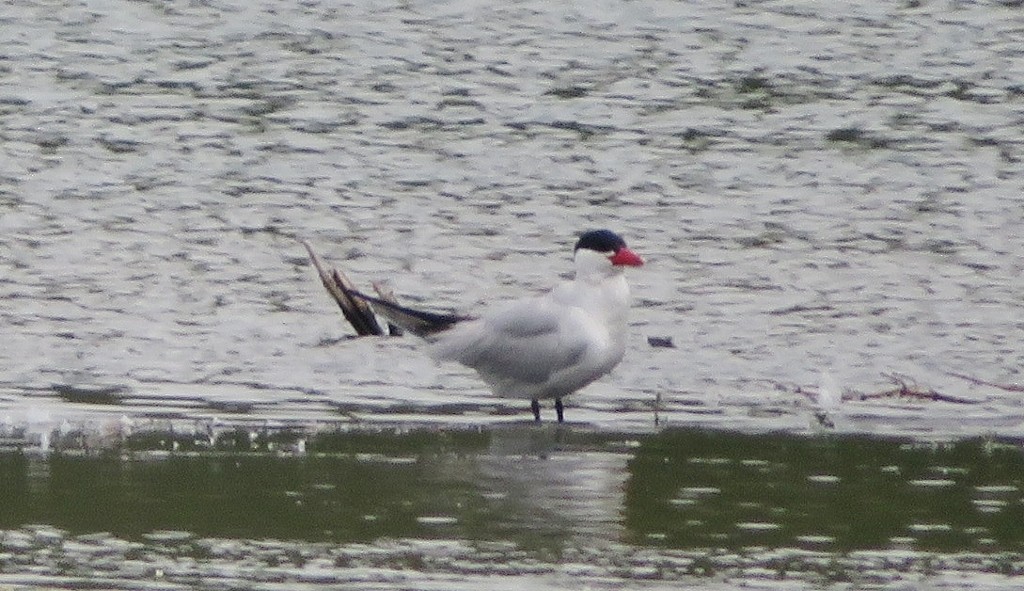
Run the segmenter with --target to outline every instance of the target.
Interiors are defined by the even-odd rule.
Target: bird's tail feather
[[[392,323],[418,336],[426,338],[444,331],[458,323],[473,318],[460,315],[430,312],[417,310],[356,291],[352,291],[351,294],[370,303],[376,312]]]

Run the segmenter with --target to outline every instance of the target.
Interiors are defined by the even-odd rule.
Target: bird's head
[[[624,267],[631,266],[641,266],[645,263],[642,258],[630,249],[619,235],[609,230],[603,229],[588,231],[580,235],[575,247],[574,252],[577,268],[577,273],[598,273],[609,274],[621,272]]]

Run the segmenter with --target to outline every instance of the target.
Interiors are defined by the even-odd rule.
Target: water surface
[[[314,583],[332,588],[398,588],[412,576],[417,584],[448,579],[459,588],[479,582],[481,574],[548,588],[581,588],[613,582],[646,588],[670,583],[768,585],[772,588],[816,588],[838,583],[865,589],[926,576],[933,584],[967,576],[980,584],[993,574],[1007,590],[1021,570],[1024,457],[1018,444],[978,439],[940,445],[860,436],[821,437],[673,430],[650,436],[523,426],[481,431],[448,431],[435,429],[334,431],[317,435],[296,433],[230,434],[169,453],[171,434],[153,432],[129,437],[119,455],[56,454],[43,458],[12,452],[0,456],[0,548],[0,580],[22,585],[33,580],[74,587],[100,577],[113,586],[233,585],[276,588]]]
[[[839,6],[771,0],[718,4],[654,1],[566,6],[529,0],[492,6],[468,1],[377,3],[162,3],[111,1],[6,4],[0,11],[0,426],[18,514],[3,514],[0,584],[74,586],[91,577],[80,556],[110,556],[110,587],[130,587],[128,572],[163,586],[172,563],[183,570],[172,585],[314,586],[323,566],[331,584],[387,588],[512,588],[528,580],[535,588],[670,587],[678,575],[703,587],[1005,588],[1020,562],[1019,540],[1001,526],[1019,515],[1018,483],[1001,467],[989,484],[974,471],[998,463],[1024,436],[1020,390],[1024,334],[1022,241],[1024,27],[1017,2],[849,2]],[[568,401],[569,430],[619,441],[557,448],[543,459],[514,436],[521,463],[486,449],[392,452],[385,436],[360,452],[381,457],[311,456],[301,448],[325,433],[436,431],[494,436],[529,416],[520,403],[493,399],[471,373],[431,363],[411,339],[354,339],[318,283],[298,239],[306,239],[360,283],[387,279],[403,301],[463,312],[548,287],[567,273],[575,233],[591,226],[616,228],[649,263],[631,275],[636,301],[627,358],[613,374]],[[217,495],[264,488],[282,522],[264,525]],[[871,491],[887,491],[892,512],[865,522],[829,517],[863,509]],[[962,401],[902,397],[861,398],[893,388],[894,378]],[[350,473],[396,485],[365,500],[336,480]],[[966,445],[976,465],[907,449],[902,445]],[[98,490],[133,511],[75,513]],[[504,483],[539,492],[536,507],[519,507]],[[808,552],[819,562],[795,578],[777,577]],[[778,495],[748,498],[730,490],[752,480]],[[726,444],[748,450],[685,456],[689,447]],[[258,441],[279,432],[288,457]],[[853,439],[785,439],[821,431]],[[324,509],[319,517],[294,509],[298,499]],[[197,478],[207,488],[175,489],[177,479]],[[200,494],[208,507],[162,496]],[[336,574],[356,556],[367,570]],[[241,572],[254,555],[269,570]],[[635,489],[662,479],[659,496]],[[682,427],[682,441],[658,432]],[[388,499],[408,510],[388,514]]]

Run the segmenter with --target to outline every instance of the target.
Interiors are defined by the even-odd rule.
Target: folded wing
[[[453,360],[477,370],[499,395],[522,396],[535,394],[534,389],[542,389],[556,374],[578,365],[586,355],[593,342],[592,335],[588,334],[586,323],[576,309],[560,306],[545,297],[519,301],[504,309],[480,319],[461,324],[438,336],[433,354],[440,359]]]

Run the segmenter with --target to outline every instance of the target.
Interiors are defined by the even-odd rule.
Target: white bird
[[[594,230],[582,233],[574,248],[575,277],[542,295],[513,301],[477,317],[419,311],[357,292],[353,294],[370,302],[376,311],[393,323],[427,340],[436,359],[454,361],[474,369],[499,397],[530,399],[535,421],[540,421],[539,399],[554,399],[558,422],[564,422],[562,399],[611,371],[622,359],[625,351],[630,293],[623,271],[625,267],[644,265],[642,258],[628,248],[621,237],[609,230]]]

